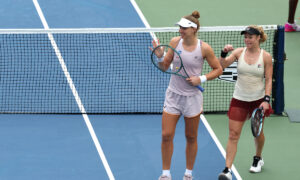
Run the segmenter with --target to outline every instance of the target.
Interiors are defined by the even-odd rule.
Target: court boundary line
[[[226,158],[226,152],[222,145],[218,139],[216,135],[212,129],[208,122],[203,114],[201,114],[200,117],[202,121],[209,133],[211,137],[214,141],[218,148],[224,158],[225,160]],[[233,172],[237,179],[238,180],[242,180],[242,179],[236,168],[233,163],[231,170],[232,169]]]
[[[131,3],[138,14],[140,18],[144,24],[146,28],[150,28],[150,25],[144,15],[135,1],[136,0],[130,0]]]
[[[200,117],[200,118],[208,131],[213,140],[217,146],[219,150],[224,158],[225,160],[226,158],[226,152],[220,142],[209,124],[206,119],[204,115],[202,113]],[[150,25],[145,17],[139,7],[135,1],[136,0],[130,0],[130,1],[146,27],[147,28],[151,28]],[[234,165],[233,163],[231,170],[232,169],[233,172],[237,179],[238,180],[242,180],[241,176],[240,175]]]
[[[107,161],[98,139],[91,123],[83,105],[80,98],[75,86],[69,73],[66,65],[58,47],[52,33],[47,33],[52,46],[58,59],[62,69],[64,73],[74,97],[81,112],[87,127],[93,140],[95,146],[102,161],[104,167],[110,180],[114,180],[115,179]],[[33,0],[34,5],[36,9],[44,27],[44,29],[49,30],[49,27],[47,22],[42,11],[38,2],[38,0]]]

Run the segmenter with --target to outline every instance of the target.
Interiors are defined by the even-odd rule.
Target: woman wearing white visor
[[[162,174],[159,178],[159,180],[171,180],[171,175],[170,170],[173,151],[173,140],[175,133],[176,125],[181,115],[184,115],[185,125],[186,147],[186,169],[183,180],[192,180],[192,172],[197,152],[197,139],[200,116],[203,110],[203,97],[201,92],[195,86],[203,83],[208,80],[212,80],[222,74],[222,68],[210,45],[200,40],[197,35],[200,25],[198,20],[200,17],[199,11],[195,11],[190,15],[185,16],[175,25],[179,25],[180,29],[179,30],[180,36],[172,38],[169,44],[180,53],[181,57],[186,70],[190,77],[186,79],[172,74],[166,93],[162,118],[162,142],[161,146],[162,156],[162,162],[163,170]],[[173,60],[175,61],[174,57],[167,56],[163,58],[163,67],[169,67]],[[212,69],[208,74],[202,75],[202,68],[205,59]],[[153,40],[153,48],[157,47],[159,43]]]

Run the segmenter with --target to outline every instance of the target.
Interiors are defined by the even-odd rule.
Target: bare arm
[[[266,52],[264,52],[264,60],[265,76],[265,94],[270,96],[271,95],[272,87],[272,83],[273,69],[272,58],[270,54]]]
[[[203,58],[205,58],[212,69],[208,74],[204,75],[206,80],[210,80],[214,79],[222,74],[223,71],[221,66],[217,58],[214,53],[213,48],[212,50],[211,46],[204,42],[202,42],[202,46],[201,50],[202,52]],[[201,84],[201,80],[200,77],[194,76],[191,77],[186,79],[191,85],[195,86]]]
[[[229,44],[224,46],[223,51],[227,53],[233,51],[228,57],[222,58],[224,57],[219,57],[219,60],[221,64],[223,69],[227,68],[229,66],[235,61],[239,59],[239,57],[241,54],[243,50],[243,48],[240,48],[234,49],[232,45]]]
[[[265,95],[270,96],[271,96],[272,88],[272,82],[273,70],[272,57],[269,53],[264,51],[263,58],[264,63],[265,77]],[[265,109],[263,110],[268,110],[269,108],[269,106],[267,102],[264,102],[260,105]]]
[[[221,65],[214,53],[213,48],[212,50],[211,46],[204,42],[203,43],[203,47],[202,45],[203,51],[202,49],[203,55],[204,59],[205,58],[212,69],[206,76],[207,80],[211,80],[216,78],[222,74],[223,72],[222,66]]]

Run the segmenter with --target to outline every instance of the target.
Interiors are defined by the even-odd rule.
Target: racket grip
[[[204,92],[204,88],[202,88],[202,87],[198,85],[199,86],[195,86],[202,92]]]

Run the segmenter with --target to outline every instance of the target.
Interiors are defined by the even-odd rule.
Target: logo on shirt
[[[258,68],[262,68],[262,64],[258,64]]]
[[[218,77],[219,80],[227,81],[232,82],[236,82],[238,73],[237,72],[237,62],[232,63],[229,67],[228,67],[223,70],[223,74]]]

